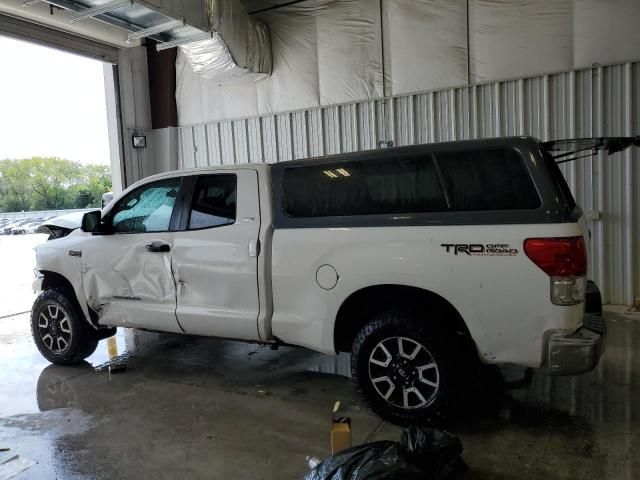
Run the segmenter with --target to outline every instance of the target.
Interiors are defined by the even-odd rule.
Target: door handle
[[[150,252],[159,253],[169,252],[171,249],[170,245],[164,242],[160,241],[155,241],[145,245],[146,250]]]

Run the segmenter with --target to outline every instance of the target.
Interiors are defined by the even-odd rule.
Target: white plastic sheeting
[[[385,69],[387,95],[397,95],[462,85],[468,82],[467,60],[467,18],[466,1],[419,0],[385,0],[382,4]]]
[[[533,135],[543,140],[595,136],[629,136],[638,134],[640,122],[640,63],[629,63],[536,77],[394,97],[243,119],[205,123],[179,129],[179,168],[252,162],[271,162],[377,148],[378,141],[389,139],[400,145],[512,135]],[[608,303],[631,304],[640,294],[640,149],[636,148],[608,157],[603,154],[564,165],[563,171],[578,201],[589,214],[592,234],[589,274],[599,284]]]
[[[640,59],[640,29],[637,22],[640,17],[640,0],[575,0],[573,12],[574,58],[574,64],[577,68],[601,64],[615,63]]]
[[[301,109],[351,101],[363,98],[383,97],[382,64],[382,47],[380,33],[380,4],[370,0],[310,0],[305,2],[266,12],[259,16],[259,20],[269,26],[273,65],[272,77],[251,85],[219,85],[214,81],[197,77],[180,51],[176,62],[177,80],[176,92],[180,125],[226,118],[252,116],[286,110]]]
[[[179,126],[219,120],[249,117],[376,99],[385,97],[555,72],[601,64],[637,60],[640,56],[640,32],[634,20],[640,17],[640,0],[307,0],[254,15],[255,19],[268,26],[271,40],[273,68],[271,77],[248,86],[234,82],[220,86],[219,82],[198,77],[180,52],[177,61],[177,97]]]
[[[209,22],[209,28],[213,38],[188,44],[180,47],[193,71],[202,77],[221,85],[231,82],[236,83],[257,81],[266,78],[270,74],[272,66],[269,33],[266,26],[258,23],[249,16],[239,0],[207,0],[206,5]]]
[[[469,0],[469,24],[470,70],[475,82],[483,82],[488,80],[503,79],[567,70],[573,68],[573,0]]]
[[[315,22],[315,36],[306,40],[317,46],[317,68],[319,99],[320,105],[324,105],[349,102],[359,98],[373,98],[382,96],[382,74],[380,53],[381,49],[379,4],[374,1],[351,0],[332,3],[322,2],[315,2],[317,6],[313,11]],[[306,2],[305,8],[309,9],[313,2]]]

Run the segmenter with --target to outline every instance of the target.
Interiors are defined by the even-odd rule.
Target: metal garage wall
[[[271,162],[376,148],[382,142],[390,140],[399,145],[511,135],[533,135],[543,140],[587,136],[624,135],[640,134],[640,62],[617,65],[521,79],[292,112],[266,116],[201,124],[179,129],[179,168],[251,162]],[[600,284],[607,303],[632,304],[635,297],[640,297],[640,216],[640,155],[636,149],[610,157],[601,156],[583,159],[563,166],[563,171],[579,202],[588,213],[592,228],[591,276]]]

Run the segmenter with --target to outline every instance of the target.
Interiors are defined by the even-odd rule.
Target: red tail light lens
[[[526,255],[539,267],[551,277],[576,277],[586,275],[587,269],[587,258],[584,240],[582,236],[575,237],[543,238],[534,238],[526,239],[524,243],[524,250]]]

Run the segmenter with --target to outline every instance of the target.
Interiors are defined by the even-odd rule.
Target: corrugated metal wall
[[[272,162],[377,148],[380,142],[391,141],[398,145],[513,135],[533,135],[543,140],[578,137],[640,134],[640,62],[617,65],[445,90],[252,118],[224,121],[179,128],[179,168],[251,162]],[[640,296],[640,155],[637,148],[608,158],[603,154],[563,165],[563,171],[579,203],[589,214],[592,232],[591,275],[599,284],[608,303],[631,304]]]

